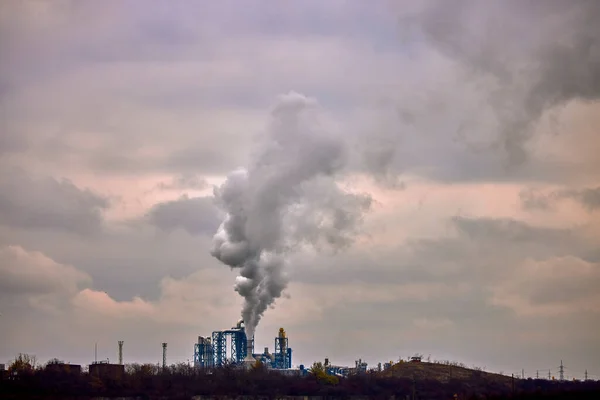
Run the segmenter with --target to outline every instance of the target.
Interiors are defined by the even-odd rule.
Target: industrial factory
[[[244,321],[240,319],[235,326],[230,329],[221,331],[213,331],[211,337],[205,337],[199,336],[198,341],[194,346],[194,366],[198,368],[210,368],[221,367],[227,365],[234,365],[249,368],[258,361],[268,368],[278,370],[289,370],[292,366],[292,350],[288,344],[288,338],[284,329],[280,328],[274,344],[274,353],[270,354],[267,346],[262,353],[254,353],[254,337],[247,338]]]

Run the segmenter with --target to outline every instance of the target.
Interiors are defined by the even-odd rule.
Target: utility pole
[[[586,368],[585,373],[585,381],[589,380],[588,379],[588,372]]]
[[[562,360],[561,359],[561,363],[559,369],[559,373],[560,381],[563,381],[564,379],[564,368]]]
[[[119,365],[123,365],[123,347],[124,341],[118,341],[118,361]]]
[[[539,370],[536,370],[536,379],[539,379]]]
[[[164,371],[166,368],[166,361],[167,347],[167,343],[162,343],[162,350],[163,348],[162,356],[162,367]]]
[[[97,363],[97,341],[95,344],[95,358],[94,362]]]
[[[548,370],[548,380],[551,380],[551,370]]]
[[[512,389],[512,394],[514,398],[515,390],[514,373],[511,373],[511,377]]]
[[[522,369],[522,379],[525,379],[524,373],[524,369]]]

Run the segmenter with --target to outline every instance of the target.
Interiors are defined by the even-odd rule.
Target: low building
[[[99,363],[93,363],[89,365],[89,375],[94,376],[100,379],[108,379],[117,380],[122,379],[125,373],[124,370],[124,365],[119,364]]]
[[[51,363],[46,366],[44,370],[59,373],[63,373],[76,375],[81,374],[82,370],[81,365],[74,364],[60,363]]]

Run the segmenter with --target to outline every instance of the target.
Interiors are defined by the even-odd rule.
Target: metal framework
[[[166,369],[167,351],[167,343],[162,343],[162,350],[163,348],[162,355],[162,366],[163,370]]]
[[[263,354],[254,354],[254,337],[248,339],[242,319],[235,326],[228,330],[214,331],[210,337],[205,337],[199,336],[198,341],[194,346],[194,366],[198,368],[217,368],[232,364],[243,364],[247,362],[248,350],[253,359],[261,360],[267,367],[282,370],[287,370],[292,368],[292,350],[289,346],[287,334],[283,328],[279,328],[279,333],[275,340],[275,352],[271,355],[266,347]],[[228,339],[231,343],[228,345]]]
[[[216,331],[212,333],[213,353],[214,357],[214,361],[213,365],[216,367],[221,367],[225,365],[226,361],[226,337],[222,331]]]
[[[245,359],[247,351],[247,338],[244,329],[232,329],[230,330],[212,332],[212,337],[214,360],[213,365],[216,367],[220,367],[229,364],[235,364],[240,363]],[[227,337],[230,337],[231,343],[229,352],[227,352]],[[252,341],[252,350],[253,348],[253,339]]]
[[[212,368],[214,365],[213,347],[211,342],[211,338],[207,337],[199,337],[198,340],[194,347],[194,366],[200,368]]]
[[[288,346],[288,338],[284,336],[280,335],[275,339],[274,368],[281,369],[287,369],[291,367],[291,350]]]

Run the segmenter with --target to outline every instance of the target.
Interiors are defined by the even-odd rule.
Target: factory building
[[[89,375],[97,377],[101,379],[107,379],[118,380],[123,378],[124,374],[124,365],[118,364],[110,364],[106,362],[95,362],[89,365]]]
[[[243,320],[239,320],[235,326],[227,330],[219,331],[214,331],[210,337],[205,337],[199,336],[197,342],[194,346],[194,354],[193,359],[195,368],[216,368],[228,365],[236,365],[250,367],[257,361],[259,361],[268,368],[282,370],[287,369],[291,369],[292,363],[292,350],[289,346],[287,334],[283,328],[280,328],[278,335],[275,339],[274,354],[270,353],[268,348],[265,348],[263,353],[259,354],[254,353],[254,337],[248,339],[247,337]],[[227,347],[229,341],[229,350]]]

